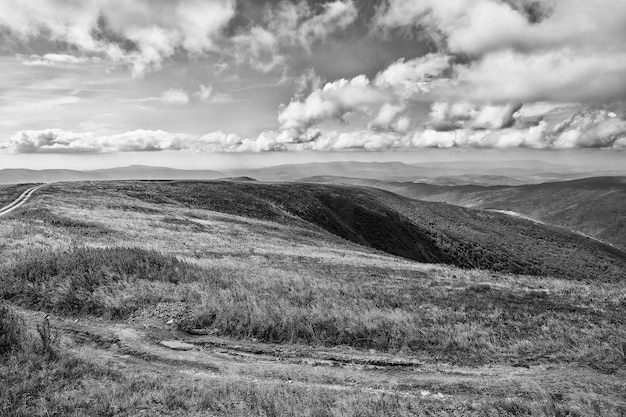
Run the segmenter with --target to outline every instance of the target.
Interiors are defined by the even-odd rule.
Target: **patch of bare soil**
[[[63,345],[78,357],[115,370],[143,372],[170,378],[174,377],[194,381],[208,381],[218,379],[258,384],[283,383],[318,389],[368,392],[443,401],[449,404],[479,404],[487,399],[521,398],[533,401],[559,402],[582,398],[600,399],[626,409],[626,400],[617,393],[626,392],[626,371],[622,370],[610,375],[577,364],[545,364],[522,367],[500,364],[472,367],[455,366],[403,354],[396,355],[371,351],[359,351],[348,347],[320,348],[306,346],[262,344],[252,340],[234,340],[213,334],[192,334],[178,330],[174,324],[168,324],[168,314],[163,314],[163,320],[140,321],[136,319],[123,323],[115,323],[100,319],[75,319],[51,316],[50,324],[60,334]],[[21,310],[33,326],[44,318],[44,313]],[[171,312],[179,309],[171,306]]]

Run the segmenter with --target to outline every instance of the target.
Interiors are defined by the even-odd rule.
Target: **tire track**
[[[16,199],[11,203],[7,205],[0,209],[0,217],[5,215],[20,207],[27,202],[30,197],[38,190],[48,184],[44,184],[42,185],[34,186],[30,188],[25,191]]]
[[[533,222],[537,224],[550,226],[555,227],[562,230],[579,235],[592,240],[599,243],[609,246],[625,255],[626,255],[626,251],[620,247],[612,243],[605,241],[582,232],[577,230],[554,224],[549,223],[533,218],[521,213],[513,211],[508,210],[492,209],[485,209],[485,211],[498,213],[507,215],[512,217],[524,219]]]

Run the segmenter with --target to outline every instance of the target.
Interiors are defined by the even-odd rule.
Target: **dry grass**
[[[487,397],[478,401],[460,401],[423,390],[417,395],[396,392],[335,386],[321,387],[283,382],[257,382],[228,377],[219,379],[200,373],[194,375],[172,372],[163,367],[158,373],[149,363],[125,363],[109,362],[104,365],[93,363],[75,355],[68,349],[54,343],[54,356],[39,348],[42,341],[35,342],[26,337],[25,321],[14,312],[3,306],[0,310],[0,325],[3,329],[14,327],[22,332],[14,342],[11,351],[0,357],[0,416],[22,417],[59,415],[88,416],[132,416],[137,415],[200,416],[396,416],[430,415],[453,416],[517,416],[522,415],[545,416],[589,416],[583,403],[573,406],[554,401],[549,395],[519,396],[501,399]],[[592,402],[603,415],[617,415],[600,403]]]
[[[2,297],[24,306],[71,315],[91,315],[125,319],[138,310],[150,310],[160,302],[183,302],[188,308],[187,314],[179,320],[179,327],[216,329],[221,334],[239,338],[253,338],[266,343],[282,343],[321,346],[343,346],[420,355],[456,363],[482,364],[497,361],[547,362],[578,361],[610,372],[624,365],[623,344],[626,340],[624,298],[607,301],[559,293],[526,289],[516,290],[490,285],[484,272],[482,284],[448,282],[420,271],[400,271],[371,267],[342,268],[304,261],[290,271],[279,266],[252,268],[242,263],[229,267],[196,266],[156,252],[128,248],[94,249],[75,248],[68,251],[24,252],[2,269]]]
[[[16,185],[0,185],[0,208],[1,208],[15,200],[20,194],[29,188],[34,184],[20,184]]]
[[[65,185],[42,190],[26,206],[0,221],[0,233],[7,238],[0,242],[0,291],[5,299],[23,306],[84,318],[95,316],[113,320],[150,317],[156,305],[179,302],[187,307],[178,321],[180,328],[201,327],[216,330],[220,335],[261,342],[320,347],[371,349],[420,358],[426,362],[476,366],[497,364],[590,366],[604,374],[623,372],[626,337],[626,288],[623,283],[588,283],[563,279],[512,275],[415,263],[352,244],[316,229],[213,212],[168,202],[153,204],[109,192],[88,195]],[[476,403],[441,402],[435,399],[371,392],[349,387],[339,391],[280,383],[262,384],[226,378],[203,383],[198,380],[163,379],[151,371],[111,370],[66,352],[54,361],[29,355],[12,354],[2,361],[0,379],[6,388],[0,396],[6,415],[90,415],[135,415],[141,413],[171,415],[453,415],[619,415],[620,409],[604,397],[576,404],[573,392],[605,389],[609,395],[615,387],[595,387],[596,381],[584,381],[560,402],[517,396],[510,390]]]

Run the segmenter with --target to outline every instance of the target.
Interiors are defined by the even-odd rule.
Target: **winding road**
[[[0,216],[5,215],[20,207],[27,202],[30,197],[38,190],[48,184],[41,184],[43,185],[34,186],[30,188],[25,191],[15,200],[9,204],[4,207],[0,208]]]

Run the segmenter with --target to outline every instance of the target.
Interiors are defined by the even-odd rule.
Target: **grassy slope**
[[[298,183],[250,183],[216,181],[212,182],[164,182],[118,183],[119,190],[130,196],[150,202],[175,201],[193,207],[256,218],[301,224],[307,222],[345,239],[399,256],[423,262],[442,263],[466,267],[476,267],[521,274],[546,275],[594,281],[623,279],[626,275],[626,253],[573,233],[500,214],[465,209],[450,205],[417,201],[392,194],[366,188]]]
[[[15,200],[18,196],[33,184],[19,184],[17,185],[0,185],[0,209]]]
[[[224,193],[217,201],[235,201],[241,216],[207,210],[200,204],[188,205],[150,183],[119,183],[111,184],[58,184],[42,190],[24,207],[0,221],[2,296],[15,304],[64,316],[78,316],[86,330],[65,334],[60,357],[51,361],[21,354],[2,361],[0,378],[10,389],[0,390],[0,404],[12,404],[12,415],[85,413],[91,407],[103,414],[135,415],[141,411],[182,416],[193,412],[217,415],[420,415],[619,415],[626,406],[620,398],[623,388],[626,290],[623,282],[596,282],[591,285],[581,281],[519,276],[418,264],[352,244],[294,217],[284,206],[267,210],[265,201],[245,205],[240,193]],[[261,350],[264,342],[296,347],[259,369],[248,352],[244,365],[231,372],[219,353],[210,360],[218,367],[207,384],[191,376],[198,371],[191,364],[156,362],[157,358],[127,347],[117,356],[106,338],[98,336],[92,344],[81,340],[116,317],[125,319],[109,326],[127,335],[130,326],[169,332],[166,322],[173,318],[180,328],[201,327]],[[440,370],[421,378],[427,368],[398,369],[387,367],[369,372],[347,364],[308,366],[287,363],[293,352],[316,352],[324,347],[349,356],[371,349],[400,358],[415,358]],[[183,184],[175,188],[189,199],[209,198],[212,194],[195,195]],[[422,390],[444,393],[445,401],[423,397]],[[528,366],[528,371],[500,370],[503,364]],[[133,247],[141,249],[81,249],[85,247]],[[386,197],[387,207],[403,205]],[[371,390],[383,388],[386,395]],[[212,351],[199,347],[204,355]],[[448,375],[459,375],[453,382]]]
[[[481,186],[444,186],[406,182],[379,181],[375,180],[325,177],[316,177],[309,180],[317,182],[334,182],[364,185],[388,190],[409,197],[429,201],[445,202],[468,207],[498,209],[515,211],[549,223],[570,228],[607,241],[626,248],[626,177],[601,177],[576,180],[510,187],[500,186],[485,187]]]

